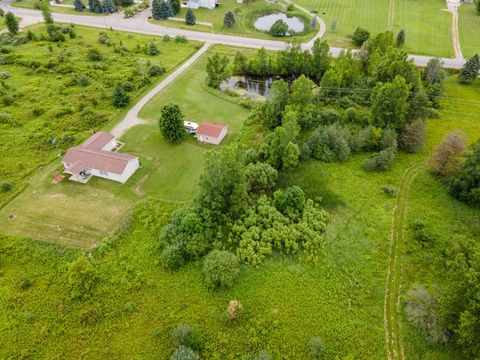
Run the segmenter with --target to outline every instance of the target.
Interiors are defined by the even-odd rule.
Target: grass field
[[[326,22],[327,28],[325,36],[331,46],[348,47],[352,47],[351,36],[357,27],[361,27],[367,29],[373,34],[385,31],[388,27],[389,0],[370,0],[367,2],[363,0],[295,0],[294,2],[309,10],[314,10],[318,11],[318,16]],[[336,24],[336,29],[332,32],[332,25],[335,20]]]
[[[394,29],[396,33],[402,29],[406,32],[405,50],[410,53],[446,57],[454,57],[451,29],[452,19],[452,15],[441,9],[446,9],[446,2],[443,0],[428,0],[424,1],[410,0],[395,0],[395,16]]]
[[[205,22],[213,24],[213,26],[201,25],[200,24],[192,26],[187,25],[183,22],[177,21],[150,20],[151,23],[183,29],[242,36],[269,39],[286,40],[281,38],[276,38],[266,33],[256,30],[253,25],[257,17],[270,12],[282,11],[282,7],[278,4],[268,3],[262,0],[254,1],[247,4],[238,4],[236,0],[225,0],[220,2],[220,6],[212,10],[203,8],[194,10],[195,17],[198,22]],[[313,30],[309,28],[304,32],[287,39],[290,41],[306,41],[313,37],[318,30],[318,26]],[[231,29],[227,28],[223,26],[224,14],[229,11],[235,12],[236,24]],[[311,18],[303,12],[297,10],[289,12],[289,14],[301,17],[305,23],[310,24]],[[182,8],[180,12],[174,17],[184,19],[186,14],[186,9]]]
[[[126,133],[121,139],[127,144],[122,148],[122,152],[134,154],[140,157],[142,168],[123,186],[104,179],[94,178],[87,184],[81,184],[70,182],[66,179],[58,185],[49,184],[54,173],[62,171],[59,161],[55,161],[29,179],[29,184],[25,191],[6,206],[0,210],[0,227],[6,234],[28,237],[34,226],[36,236],[41,239],[85,247],[91,247],[104,237],[112,234],[138,200],[149,197],[175,202],[188,201],[193,195],[203,161],[202,153],[213,146],[199,144],[195,139],[191,138],[178,145],[167,144],[161,137],[157,125],[161,106],[167,102],[172,101],[179,103],[188,119],[196,122],[211,121],[228,125],[229,135],[224,141],[229,142],[242,122],[248,115],[248,111],[209,90],[204,83],[207,53],[173,83],[155,97],[145,108],[140,115],[149,120],[147,124],[135,127]],[[15,220],[9,220],[8,215],[16,215]],[[234,54],[232,50],[223,50],[229,55]]]
[[[6,28],[4,17],[0,17],[0,31]]]
[[[98,40],[99,31],[78,26],[74,28],[78,36],[58,45],[52,46],[46,41],[31,42],[15,47],[7,46],[6,50],[12,51],[19,60],[15,63],[3,65],[1,69],[11,76],[1,81],[9,88],[9,92],[2,91],[2,113],[8,114],[8,121],[0,126],[0,151],[10,156],[0,158],[0,179],[9,181],[15,187],[13,192],[0,194],[0,204],[10,195],[23,186],[23,179],[40,166],[48,163],[57,156],[57,148],[50,142],[57,137],[57,145],[63,150],[85,139],[93,130],[98,129],[123,114],[124,110],[115,108],[112,104],[111,96],[115,86],[128,80],[133,88],[129,95],[133,103],[146,91],[164,76],[149,78],[153,85],[146,84],[143,80],[147,62],[159,64],[165,67],[167,73],[196,51],[198,43],[191,42],[179,44],[173,42],[165,43],[158,37],[137,35],[115,32],[107,32],[113,46],[102,45]],[[162,53],[157,56],[146,55],[142,49],[154,40]],[[88,48],[96,47],[103,58],[103,61],[90,61],[87,55]],[[45,26],[33,26],[32,31],[38,35],[45,32]],[[123,55],[116,48],[121,41],[123,48]],[[79,77],[86,79],[86,83],[80,86]]]
[[[478,32],[480,28],[480,15],[476,12],[474,4],[462,4],[459,10],[459,26],[460,38],[463,55],[466,57],[471,57],[476,53],[480,53],[480,37],[478,36]]]

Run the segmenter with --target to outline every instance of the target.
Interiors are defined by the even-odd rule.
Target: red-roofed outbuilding
[[[208,122],[204,122],[198,127],[196,135],[197,139],[201,142],[219,145],[220,143],[227,134],[227,127],[223,125]]]

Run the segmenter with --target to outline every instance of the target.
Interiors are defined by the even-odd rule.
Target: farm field
[[[474,4],[462,4],[459,10],[459,26],[460,38],[462,50],[464,57],[471,57],[476,53],[480,53],[480,38],[478,35],[478,30],[480,27],[480,15],[476,12]]]
[[[345,164],[310,161],[301,164],[295,172],[282,175],[282,186],[300,184],[309,196],[323,198],[322,205],[331,213],[326,235],[326,249],[322,262],[315,266],[302,263],[291,257],[275,256],[257,269],[243,265],[239,283],[231,289],[214,292],[207,291],[201,280],[201,263],[193,262],[173,273],[163,270],[158,264],[158,233],[177,203],[149,200],[136,207],[130,221],[126,222],[121,233],[92,250],[91,258],[100,278],[91,298],[87,303],[70,300],[66,291],[65,270],[67,265],[82,254],[81,250],[28,240],[4,238],[0,242],[1,263],[3,275],[0,279],[0,307],[9,311],[0,311],[0,327],[2,335],[12,340],[0,350],[2,357],[34,354],[40,357],[64,357],[72,353],[93,359],[126,355],[130,357],[169,359],[174,349],[170,333],[177,323],[189,323],[201,330],[206,344],[201,356],[211,359],[236,359],[265,349],[273,358],[310,359],[306,344],[312,336],[321,336],[326,347],[325,359],[345,358],[374,359],[385,357],[383,307],[389,240],[395,199],[384,195],[381,185],[397,185],[404,171],[414,163],[422,162],[447,132],[460,127],[467,131],[472,141],[480,135],[480,124],[477,118],[479,104],[480,86],[459,86],[453,77],[449,79],[440,119],[428,120],[428,144],[424,151],[415,155],[399,154],[392,169],[384,173],[366,173],[360,166],[366,154],[356,155]],[[421,216],[432,221],[440,221],[446,233],[468,234],[479,227],[475,212],[449,197],[435,178],[425,173],[419,176],[412,189],[409,219]],[[405,323],[402,328],[406,353],[432,359],[450,359],[457,356],[442,346],[433,346]],[[230,299],[240,299],[245,309],[242,319],[233,325],[226,325],[220,317]],[[406,256],[408,267],[402,288],[407,288],[419,270]],[[142,115],[154,120],[157,106],[168,99],[155,99]],[[128,145],[151,125],[144,125],[132,129],[125,137]],[[22,278],[30,278],[32,285],[23,290],[19,288]],[[424,213],[425,200],[432,205],[432,213]],[[463,217],[475,227],[470,228],[461,224]],[[184,88],[175,82],[172,87]]]
[[[24,185],[23,179],[40,166],[50,163],[58,154],[59,149],[63,150],[82,141],[94,131],[122,116],[125,110],[116,108],[112,105],[112,95],[116,85],[128,82],[129,94],[132,103],[165,75],[150,77],[145,75],[148,69],[148,64],[157,64],[164,67],[167,73],[173,69],[196,51],[199,44],[192,42],[183,43],[165,42],[160,38],[115,32],[108,32],[108,41],[111,46],[100,43],[98,39],[100,31],[77,26],[74,31],[78,36],[53,47],[46,41],[36,41],[18,46],[6,46],[4,51],[11,51],[8,55],[18,59],[15,63],[2,65],[2,71],[7,72],[7,78],[1,82],[9,88],[9,93],[2,92],[2,113],[5,117],[0,126],[0,150],[11,155],[0,159],[0,178],[11,183],[13,187],[12,191],[0,194],[0,204]],[[161,53],[156,56],[147,55],[144,50],[153,40]],[[30,28],[38,37],[45,32],[45,26],[38,25]],[[100,57],[95,61],[90,60],[88,51],[97,49]],[[118,48],[121,41],[122,49]]]
[[[245,4],[238,4],[236,0],[223,0],[217,8],[211,10],[203,8],[193,10],[196,18],[196,22],[205,22],[213,24],[213,26],[198,24],[192,26],[184,24],[184,21],[160,20],[150,19],[151,23],[156,24],[189,30],[193,30],[216,33],[267,39],[286,40],[286,38],[276,38],[266,33],[256,30],[253,25],[257,17],[268,13],[283,11],[280,5],[263,1],[256,1]],[[318,30],[318,26],[314,29],[310,28],[311,17],[297,9],[287,13],[301,17],[308,26],[307,30],[287,40],[295,42],[307,41],[312,38]],[[224,14],[229,11],[234,12],[236,20],[235,25],[230,29],[223,26]],[[180,12],[175,17],[180,19],[184,19],[186,14],[186,9],[182,8]]]
[[[197,122],[210,121],[227,124],[230,134],[224,141],[229,142],[244,119],[248,116],[248,112],[237,104],[208,89],[204,83],[207,52],[188,70],[147,104],[141,116],[149,121],[146,124],[134,127],[121,138],[126,144],[121,151],[139,156],[142,167],[124,186],[104,179],[94,178],[86,184],[78,184],[65,180],[57,185],[49,184],[54,174],[62,171],[59,161],[55,161],[29,179],[29,184],[24,192],[0,210],[0,226],[4,233],[17,236],[29,236],[32,227],[36,228],[37,238],[89,248],[103,238],[112,234],[137,202],[143,198],[150,197],[179,203],[189,200],[193,195],[203,161],[202,152],[213,147],[200,144],[193,138],[178,145],[167,144],[161,137],[157,125],[161,106],[171,100],[180,104],[188,120]],[[8,215],[16,215],[15,220],[9,220]],[[235,53],[231,50],[223,50],[230,55]],[[85,211],[88,216],[78,216]],[[101,210],[94,210],[101,205]]]
[[[425,1],[407,0],[395,0],[395,14],[394,29],[396,33],[402,29],[406,32],[406,42],[404,48],[408,53],[419,54],[443,57],[454,57],[451,29],[452,19],[452,15],[446,11],[446,2],[443,0],[429,0]]]

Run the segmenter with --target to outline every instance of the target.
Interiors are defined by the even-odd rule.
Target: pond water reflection
[[[289,29],[297,33],[304,31],[305,25],[301,18],[293,16],[294,17],[289,17],[283,13],[275,13],[273,14],[266,15],[259,18],[255,21],[254,26],[257,30],[265,31],[269,31],[273,24],[278,20],[282,20],[288,25]]]
[[[267,78],[254,78],[246,76],[233,76],[228,79],[221,84],[220,87],[221,90],[229,90],[235,92],[241,96],[245,96],[253,98],[268,97],[270,93],[270,89],[274,80],[277,79],[273,77]]]

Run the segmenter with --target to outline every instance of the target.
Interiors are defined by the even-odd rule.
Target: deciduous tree
[[[447,175],[456,172],[461,161],[461,158],[465,150],[465,146],[466,138],[465,134],[459,131],[451,132],[445,136],[441,143],[435,148],[432,156],[429,160],[429,163],[433,171],[440,175]]]
[[[182,141],[186,136],[186,132],[183,123],[184,117],[182,113],[181,109],[179,105],[174,103],[168,103],[161,108],[161,116],[159,121],[159,125],[160,131],[162,135],[165,140],[171,143],[178,143]]]
[[[19,29],[19,22],[18,20],[13,13],[9,12],[7,12],[5,16],[5,23],[9,32],[9,33],[14,34],[14,35],[18,33]]]
[[[229,75],[228,71],[228,67],[229,61],[227,57],[223,56],[218,53],[213,54],[215,55],[210,56],[207,60],[206,69],[207,75],[207,83],[209,87],[218,88],[223,81],[227,79]]]
[[[449,187],[449,189],[453,196],[462,201],[472,205],[480,205],[480,139],[472,146],[472,151],[467,154],[465,160],[461,165],[459,173],[454,175]]]

